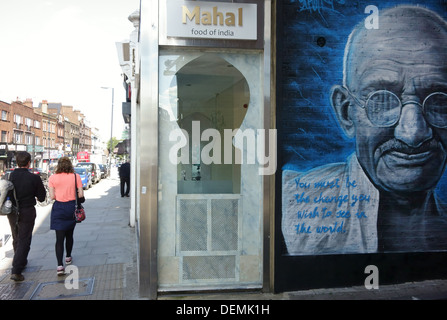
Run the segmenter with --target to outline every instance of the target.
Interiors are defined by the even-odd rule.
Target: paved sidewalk
[[[76,226],[74,234],[73,263],[67,269],[66,276],[57,276],[56,271],[57,263],[55,253],[55,232],[49,228],[49,224],[51,205],[43,207],[36,206],[37,210],[37,216],[31,248],[28,258],[28,265],[23,274],[26,280],[17,283],[9,279],[10,275],[10,268],[13,255],[11,238],[7,241],[5,246],[0,248],[0,300],[45,300],[58,299],[91,300],[117,300],[138,299],[138,290],[136,266],[136,249],[135,229],[129,226],[129,220],[130,198],[120,196],[118,175],[113,169],[111,178],[104,179],[85,192],[86,201],[84,205],[86,212],[87,219]],[[7,217],[0,217],[2,229],[7,225]],[[76,275],[79,280],[77,289],[72,280]]]
[[[363,286],[348,287],[342,288],[316,289],[288,292],[278,294],[255,292],[210,293],[198,294],[177,294],[163,295],[159,296],[158,300],[174,300],[178,301],[195,300],[226,300],[243,301],[290,300],[385,300],[447,300],[447,280],[426,280],[428,281],[413,282],[391,285],[382,285],[377,289],[368,290]]]

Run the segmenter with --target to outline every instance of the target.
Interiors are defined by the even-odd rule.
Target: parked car
[[[75,173],[79,174],[80,175],[83,187],[83,189],[87,190],[88,189],[92,186],[92,180],[90,170],[89,172],[88,168],[82,167],[75,167]]]
[[[108,166],[104,164],[99,164],[99,165],[101,172],[101,178],[105,178],[109,176],[109,173]]]
[[[96,163],[95,163],[97,168],[98,174],[98,179],[99,181],[103,178],[102,173],[100,168],[100,164]]]
[[[8,180],[9,180],[9,177],[11,173],[14,169],[6,169],[1,178],[1,179]]]
[[[28,168],[29,172],[39,175],[41,177],[42,181],[46,181],[48,178],[48,177],[47,173],[40,168]],[[2,176],[1,179],[9,180],[10,173],[14,171],[14,168],[10,168],[12,169],[7,169]]]
[[[92,179],[92,183],[95,184],[100,181],[100,171],[98,167],[95,163],[89,162],[81,162],[77,163],[76,167],[82,167],[87,168],[90,170]]]
[[[39,175],[43,181],[47,180],[48,179],[48,175],[47,172],[44,171],[40,168],[29,168],[29,171],[32,173]]]

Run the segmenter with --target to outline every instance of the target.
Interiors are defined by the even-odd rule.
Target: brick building
[[[92,139],[91,136],[91,130],[85,117],[79,110],[74,110],[73,106],[65,106],[60,103],[51,103],[44,99],[39,105],[38,110],[44,110],[48,116],[48,120],[53,119],[49,125],[54,125],[54,137],[52,132],[48,133],[51,139],[48,143],[54,143],[50,148],[50,159],[53,160],[62,154],[70,157],[73,161],[76,157],[76,154],[80,151],[86,151],[91,152]]]
[[[33,101],[28,99],[23,102],[18,100],[11,103],[0,101],[0,112],[1,116],[0,127],[0,174],[9,168],[16,167],[15,156],[16,152],[21,151],[26,151],[31,154],[33,161],[32,167],[47,168],[53,162],[63,155],[70,156],[75,160],[76,154],[80,149],[80,141],[82,141],[82,149],[91,152],[92,139],[91,136],[91,130],[84,115],[70,106],[64,106],[60,103],[49,103],[44,99],[37,107],[33,107]]]
[[[2,172],[7,168],[8,151],[7,146],[9,141],[10,131],[10,121],[11,105],[5,102],[0,101],[0,112],[1,112],[0,131],[0,172]]]
[[[15,159],[15,154],[19,151],[27,151],[31,153],[33,161],[33,166],[38,167],[40,166],[43,158],[42,119],[42,115],[34,111],[32,101],[28,98],[25,102],[17,101],[12,102],[10,106],[10,112],[8,115],[8,121],[5,132],[1,134],[5,136],[7,144],[7,168],[16,166]]]

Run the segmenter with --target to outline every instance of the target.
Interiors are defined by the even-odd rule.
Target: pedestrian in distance
[[[121,197],[125,197],[123,196],[129,197],[130,185],[130,164],[128,161],[126,162],[120,166],[119,171],[120,183],[120,187]]]
[[[72,252],[74,241],[74,231],[76,224],[74,213],[76,205],[76,191],[78,194],[78,200],[81,204],[85,201],[81,179],[79,175],[75,173],[73,165],[68,157],[60,157],[54,174],[50,177],[48,182],[50,198],[55,201],[52,208],[50,223],[50,229],[55,230],[56,236],[56,242],[55,247],[57,262],[57,275],[65,275],[65,268],[63,263],[64,245],[65,244],[66,253],[65,264],[72,264]]]
[[[28,253],[31,247],[32,235],[36,217],[36,197],[39,202],[43,202],[46,197],[46,190],[40,177],[30,172],[28,169],[31,163],[31,155],[27,152],[17,152],[16,157],[18,168],[12,171],[9,179],[13,183],[15,191],[19,209],[18,213],[12,213],[8,215],[8,218],[12,234],[14,255],[10,279],[16,281],[23,281],[25,277],[21,274],[27,264]],[[17,206],[12,189],[8,194],[14,205]]]

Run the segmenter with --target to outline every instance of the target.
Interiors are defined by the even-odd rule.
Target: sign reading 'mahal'
[[[167,37],[194,38],[219,39],[232,40],[257,40],[257,4],[235,3],[209,2],[174,0],[167,0]]]

